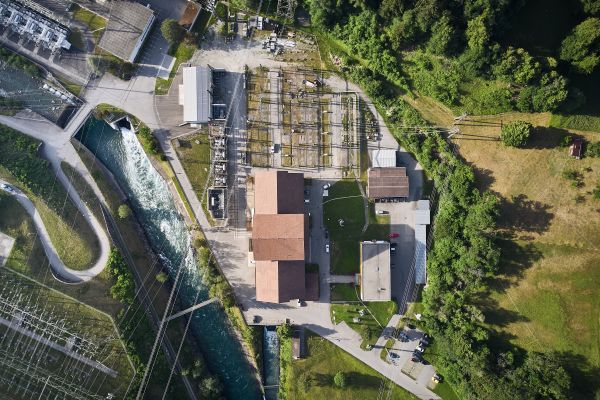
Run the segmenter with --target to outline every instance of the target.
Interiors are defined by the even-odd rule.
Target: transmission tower
[[[293,20],[297,4],[297,0],[278,0],[277,6],[277,10],[276,15],[278,20],[286,21]]]

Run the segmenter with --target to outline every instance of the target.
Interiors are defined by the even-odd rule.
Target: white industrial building
[[[373,168],[388,168],[397,166],[397,151],[390,149],[376,149],[371,151],[371,162]]]
[[[13,31],[26,38],[33,41],[37,44],[47,48],[53,52],[63,49],[69,49],[71,45],[67,38],[70,32],[68,28],[62,24],[51,19],[46,14],[50,15],[51,12],[36,4],[29,1],[0,0],[0,22],[5,26],[10,27]]]
[[[188,123],[193,124],[204,124],[209,122],[212,118],[212,69],[208,67],[195,66],[197,67],[187,67],[183,68],[183,84],[179,86],[179,102],[183,107],[183,120]]]
[[[415,212],[415,283],[423,285],[426,284],[426,270],[427,248],[427,235],[426,233],[427,227],[430,223],[430,209],[429,200],[419,200],[417,203],[417,208]]]

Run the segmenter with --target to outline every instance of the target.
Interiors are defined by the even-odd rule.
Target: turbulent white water
[[[129,179],[130,187],[134,193],[135,202],[149,214],[159,228],[164,240],[159,249],[163,263],[168,268],[170,273],[174,274],[181,263],[188,272],[196,271],[196,261],[191,251],[191,239],[184,221],[177,211],[170,191],[161,175],[156,170],[146,155],[134,132],[125,128],[121,128],[122,137],[125,154],[124,161],[124,172]]]

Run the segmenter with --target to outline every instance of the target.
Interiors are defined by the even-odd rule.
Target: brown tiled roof
[[[296,214],[304,212],[303,187],[303,174],[299,173],[290,173],[286,171],[260,171],[255,173],[255,214]]]
[[[409,185],[408,178],[406,175],[406,169],[403,167],[388,167],[384,168],[370,168],[368,171],[368,197],[373,198],[409,197]]]
[[[305,214],[278,214],[260,215],[254,215],[252,237],[252,246],[255,260],[305,260],[305,246],[304,242],[305,224]]]
[[[286,302],[295,299],[305,299],[305,268],[304,261],[256,261],[256,297],[257,301],[270,302]]]

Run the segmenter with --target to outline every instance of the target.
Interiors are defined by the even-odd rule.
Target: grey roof
[[[426,284],[426,260],[427,256],[426,245],[426,225],[417,224],[415,227],[415,284]]]
[[[106,29],[99,43],[99,47],[126,61],[134,62],[143,42],[144,41],[155,18],[154,11],[148,7],[146,7],[139,3],[127,1],[112,1],[111,6],[110,15]]]
[[[430,224],[430,217],[429,200],[419,200],[417,203],[417,208],[415,212],[415,223],[418,224],[426,225]]]
[[[212,80],[212,70],[208,67],[196,66],[198,67],[189,67],[183,68],[183,87],[184,121],[192,123],[208,123],[212,116],[212,97],[211,92]]]
[[[390,242],[380,241],[374,242],[368,241],[366,242],[361,242],[361,297],[363,301],[387,301],[391,300],[391,272],[390,249]]]
[[[376,168],[387,167],[397,167],[396,160],[396,150],[388,149],[376,149],[371,151],[371,159],[372,167]]]

